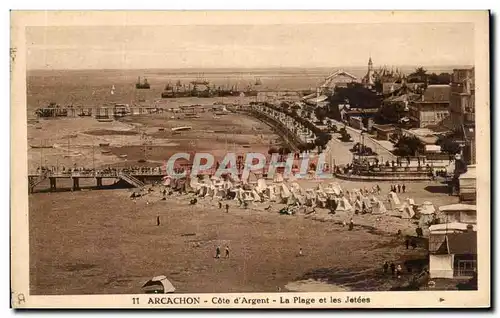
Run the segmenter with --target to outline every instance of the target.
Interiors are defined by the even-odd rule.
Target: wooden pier
[[[59,117],[90,117],[101,118],[122,117],[130,115],[141,115],[162,113],[167,110],[166,108],[156,107],[148,106],[150,107],[131,106],[127,107],[118,105],[116,106],[86,107],[46,107],[38,108],[36,111],[37,116],[42,118]]]

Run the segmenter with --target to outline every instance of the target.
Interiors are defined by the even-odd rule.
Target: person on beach
[[[397,192],[400,193],[401,191],[401,186],[399,183],[397,186]]]
[[[229,211],[229,204],[226,204],[225,209],[226,207],[226,213],[230,212]]]
[[[229,258],[230,253],[229,246],[226,246],[225,251],[225,258]]]
[[[396,274],[395,273],[396,268],[395,264],[391,262],[390,266],[392,275]]]
[[[398,279],[401,277],[402,269],[401,265],[399,263],[396,268],[396,275]]]
[[[388,262],[386,260],[385,263],[383,265],[383,270],[384,274],[387,274],[389,266]]]
[[[299,257],[303,256],[303,252],[301,246],[299,249],[299,255],[297,256],[301,256]]]
[[[405,193],[406,189],[406,187],[404,183],[402,186],[402,192]]]
[[[160,224],[160,217],[158,214],[157,219],[157,226],[161,225]]]
[[[215,258],[220,258],[220,255],[221,251],[220,250],[220,246],[217,246],[216,249],[216,253]]]
[[[219,201],[218,204],[219,209],[222,209],[222,202]]]
[[[352,231],[354,226],[354,223],[352,218],[349,223],[349,231]]]

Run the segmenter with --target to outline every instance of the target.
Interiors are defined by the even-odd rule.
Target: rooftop
[[[423,97],[423,102],[449,102],[450,98],[451,90],[451,86],[449,85],[429,85],[425,91]]]

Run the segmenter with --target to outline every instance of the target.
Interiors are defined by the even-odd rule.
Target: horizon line
[[[335,69],[368,67],[366,65],[345,65],[341,66],[279,66],[257,67],[247,67],[243,66],[233,67],[163,67],[153,68],[149,67],[141,68],[68,68],[38,68],[26,69],[26,71],[98,71],[109,70],[116,71],[139,70],[187,70],[191,69],[202,70],[232,70],[237,69],[250,70],[291,69],[324,69],[328,68]],[[385,64],[373,68],[376,69],[386,67],[392,68],[413,67],[433,68],[440,67],[460,66],[473,68],[475,64],[437,64],[433,65],[409,64],[389,65]]]

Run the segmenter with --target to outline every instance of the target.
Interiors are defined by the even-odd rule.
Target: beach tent
[[[401,214],[400,215],[402,219],[410,219],[414,217],[415,215],[415,213],[412,206],[406,203],[404,203],[400,210]]]
[[[414,199],[410,198],[408,198],[404,201],[407,203],[411,206],[413,206],[411,207],[415,206],[415,202]]]
[[[282,183],[284,182],[283,175],[280,173],[276,173],[273,180],[275,184],[276,183]]]
[[[311,206],[316,206],[317,202],[317,197],[315,191],[312,189],[306,189],[305,200],[306,205]]]
[[[296,193],[301,193],[302,191],[302,189],[298,183],[294,182],[293,181],[290,185],[290,191]]]
[[[172,179],[170,176],[166,176],[164,177],[163,178],[163,185],[169,187],[171,185]]]
[[[154,277],[146,282],[142,287],[144,292],[148,294],[153,293],[171,293],[175,292],[175,288],[172,284],[167,278],[166,276],[162,275]]]
[[[367,209],[370,209],[372,207],[372,203],[371,199],[367,197],[363,197],[361,202],[364,204]]]
[[[204,184],[200,184],[200,186],[198,190],[198,194],[201,198],[201,196],[205,196],[207,193],[208,189],[208,185]]]
[[[272,185],[271,185],[267,187],[265,191],[264,189],[264,196],[270,200],[270,201],[275,202],[277,199],[277,191],[276,186]]]
[[[418,210],[419,216],[419,224],[422,228],[423,227],[427,225],[431,222],[432,222],[435,216],[435,208],[431,202],[427,201],[426,200]]]
[[[338,198],[337,205],[338,203],[337,207],[335,211],[350,211],[354,208],[352,206],[345,197],[343,197],[339,199]]]
[[[292,195],[293,195],[295,199],[297,204],[301,205],[305,205],[306,201],[306,199],[304,195],[300,193],[292,193]]]
[[[330,183],[329,186],[330,189],[332,189],[333,193],[338,196],[339,195],[342,193],[342,189],[340,185],[337,183]]]
[[[254,196],[254,201],[258,202],[262,201],[261,195],[254,189],[252,191],[253,198]]]
[[[362,202],[359,200],[357,200],[355,201],[353,206],[355,211],[357,211],[361,212],[362,210]]]
[[[257,186],[255,187],[256,191],[260,193],[261,192],[266,190],[267,189],[267,185],[265,179],[261,178],[257,180]]]
[[[376,202],[372,204],[372,213],[375,214],[383,214],[387,213],[387,210],[383,202],[378,200]]]
[[[225,189],[221,187],[222,188],[216,188],[214,195],[214,198],[219,198],[217,199],[224,198],[226,195],[226,191]]]
[[[401,203],[396,193],[391,191],[390,193],[389,191],[388,197],[389,205],[391,210],[396,210],[401,204]]]

